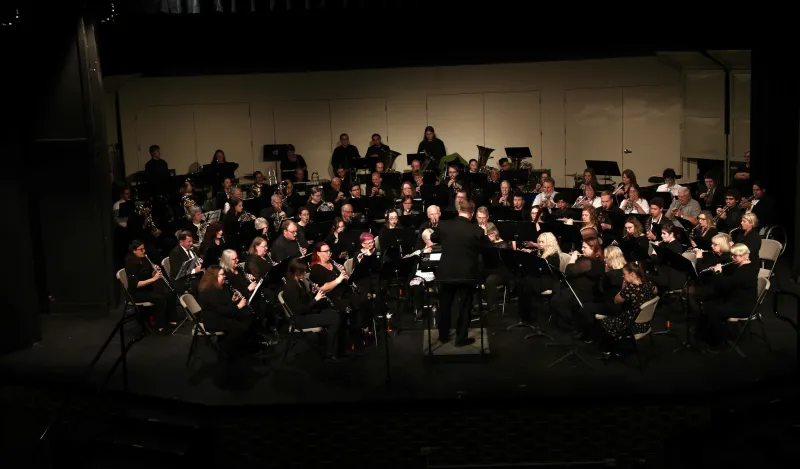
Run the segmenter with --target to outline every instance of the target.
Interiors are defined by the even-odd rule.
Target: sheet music
[[[215,210],[213,211],[207,212],[205,217],[206,221],[210,223],[213,222],[218,222],[221,216],[221,210]]]
[[[442,253],[431,253],[430,256],[430,261],[440,261],[441,259]]]

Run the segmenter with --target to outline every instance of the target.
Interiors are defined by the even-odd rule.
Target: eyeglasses
[[[707,219],[704,217],[700,218],[702,217],[698,217],[698,218],[699,221],[703,221]]]
[[[330,250],[321,250],[319,251],[317,252],[319,253],[330,253]]]

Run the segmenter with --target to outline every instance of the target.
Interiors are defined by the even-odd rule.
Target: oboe
[[[173,287],[162,271],[160,267],[153,263],[147,255],[145,253],[145,259],[150,263],[152,268],[156,271],[160,273],[162,278],[170,290],[174,293],[175,293],[175,291]]]

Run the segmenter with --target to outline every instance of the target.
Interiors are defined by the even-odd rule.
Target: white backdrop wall
[[[241,164],[237,175],[268,169],[271,164],[262,161],[263,144],[293,143],[309,164],[309,170],[328,177],[330,156],[340,133],[346,132],[363,154],[372,133],[380,133],[387,144],[403,154],[415,152],[426,125],[433,125],[450,153],[457,152],[467,159],[477,156],[476,144],[495,148],[491,165],[505,155],[504,147],[530,146],[535,167],[552,169],[558,185],[572,183],[567,174],[582,171],[586,160],[611,160],[646,177],[680,164],[684,92],[693,90],[679,72],[653,57],[606,60],[287,74],[156,78],[107,77],[107,89],[119,91],[122,142],[128,174],[142,169],[149,158],[148,145],[159,144],[164,158],[179,174],[186,173],[194,163],[207,164],[217,148],[225,150],[229,160]],[[405,157],[398,158],[395,169],[406,169]],[[696,118],[704,119],[702,108]]]

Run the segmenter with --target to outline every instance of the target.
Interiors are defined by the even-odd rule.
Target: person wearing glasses
[[[146,259],[146,247],[141,241],[134,240],[129,247],[129,253],[125,260],[125,272],[128,282],[127,288],[135,302],[148,302],[153,304],[153,312],[156,328],[159,333],[163,333],[168,322],[172,325],[177,325],[176,318],[176,299],[159,270],[154,268],[152,264]]]
[[[694,288],[689,290],[689,306],[693,312],[700,315],[698,330],[699,338],[703,340],[713,348],[724,345],[724,323],[729,318],[744,318],[751,314],[757,303],[759,264],[750,260],[751,250],[744,244],[736,244],[729,250],[733,264],[723,275],[723,268],[720,263],[711,268],[714,274],[709,285]]]
[[[308,280],[306,263],[299,259],[292,259],[289,264],[285,278],[287,282],[283,288],[283,297],[284,301],[294,317],[294,325],[299,329],[305,329],[319,327],[327,327],[326,361],[333,362],[339,361],[344,351],[345,339],[342,335],[345,330],[343,326],[345,317],[337,312],[332,303],[326,299],[326,291],[316,286],[312,286]]]
[[[275,262],[281,262],[285,259],[292,257],[301,257],[306,255],[307,249],[302,246],[298,234],[298,225],[292,221],[284,221],[281,227],[282,234],[273,242],[272,249],[272,257]]]
[[[363,303],[354,298],[355,293],[348,284],[349,276],[340,264],[334,264],[331,259],[332,253],[329,245],[323,242],[315,244],[312,252],[310,273],[309,278],[332,302],[335,308],[341,313],[349,314],[350,324],[350,337],[352,341],[353,350],[357,353],[363,351],[365,344],[361,338],[363,325],[366,324],[364,318],[365,308],[357,308],[355,304]]]

